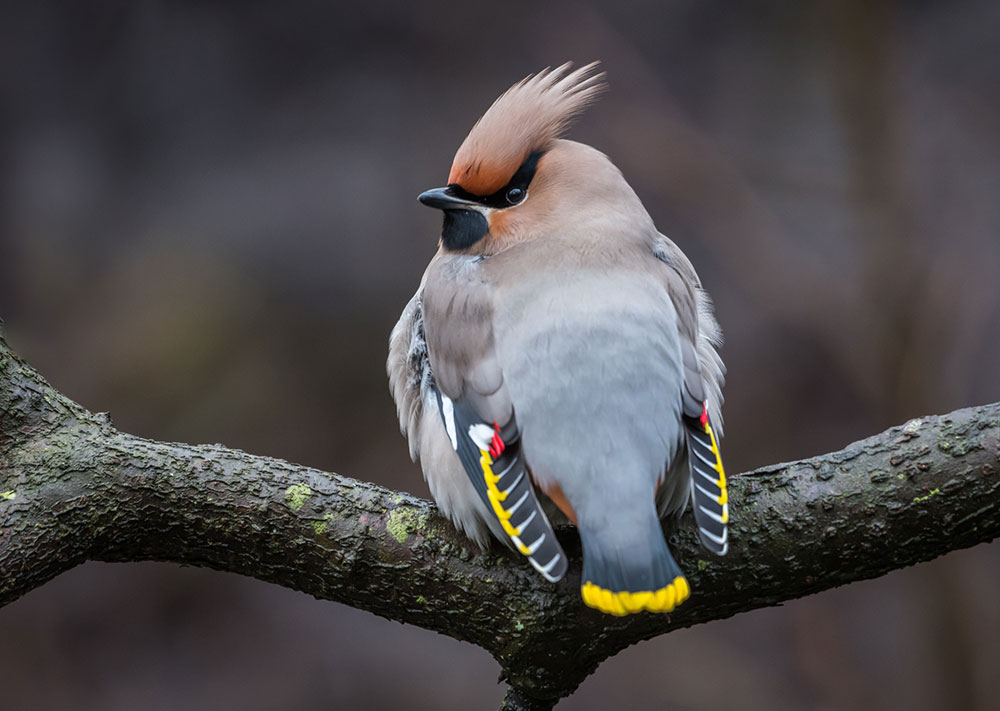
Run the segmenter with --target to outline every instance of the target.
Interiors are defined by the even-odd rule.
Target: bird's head
[[[606,188],[631,191],[607,157],[592,148],[559,138],[573,119],[605,89],[604,74],[598,72],[596,61],[573,71],[568,63],[554,70],[547,69],[521,80],[499,97],[475,125],[455,155],[447,186],[426,191],[419,196],[420,202],[445,212],[441,241],[443,250],[476,254],[492,254],[508,246],[538,236],[588,204],[588,199]]]

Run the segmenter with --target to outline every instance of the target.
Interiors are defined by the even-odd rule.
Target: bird
[[[691,596],[690,584],[668,548],[661,521],[681,516],[690,499],[702,546],[720,556],[728,549],[728,494],[720,450],[725,369],[719,353],[721,334],[710,299],[692,265],[675,243],[659,232],[641,201],[609,157],[595,148],[563,137],[573,120],[606,90],[605,72],[596,61],[575,69],[571,62],[527,76],[500,95],[475,124],[455,154],[446,186],[420,193],[419,202],[444,213],[438,248],[390,335],[387,371],[402,430],[440,511],[484,549],[494,537],[522,554],[543,577],[554,584],[566,575],[570,564],[550,522],[561,514],[576,526],[582,545],[581,599],[588,606],[615,616],[641,612],[669,613]]]

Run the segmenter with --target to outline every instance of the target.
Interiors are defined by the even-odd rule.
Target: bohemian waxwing
[[[703,545],[720,556],[727,551],[727,491],[719,447],[724,366],[716,351],[721,336],[709,299],[688,259],[671,240],[660,234],[635,193],[608,157],[591,147],[559,138],[569,124],[605,87],[595,63],[571,72],[569,64],[528,77],[505,92],[478,121],[455,155],[447,186],[420,194],[421,203],[443,210],[444,222],[438,250],[391,335],[387,368],[402,430],[441,511],[481,546],[490,533],[522,553],[548,581],[561,580],[568,562],[543,507],[550,500],[578,527],[583,549],[582,596],[586,604],[610,614],[669,611],[689,597],[689,587],[664,538],[659,518],[682,513],[690,496]]]

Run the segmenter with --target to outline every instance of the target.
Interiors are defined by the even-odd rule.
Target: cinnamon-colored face
[[[449,251],[466,251],[480,253],[491,248],[480,242],[490,233],[496,234],[498,228],[504,221],[503,217],[508,209],[518,207],[527,197],[528,191],[542,156],[542,152],[533,152],[511,172],[500,173],[494,172],[490,182],[474,180],[487,174],[483,171],[470,170],[458,180],[452,180],[447,187],[429,191],[421,195],[420,200],[426,204],[444,210],[444,224],[442,232],[442,246]]]

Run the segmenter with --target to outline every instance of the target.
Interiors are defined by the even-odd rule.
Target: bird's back
[[[682,368],[676,310],[655,270],[663,268],[643,241],[634,237],[630,242],[591,244],[554,239],[518,246],[483,263],[484,272],[495,274],[502,285],[494,296],[494,317],[497,353],[523,433],[524,450],[535,480],[544,488],[554,480],[573,505],[581,525],[601,525],[610,516],[629,511],[631,502],[651,503],[658,479],[680,445]],[[613,262],[601,251],[607,249],[617,250]],[[502,278],[511,270],[518,272],[518,279]]]

